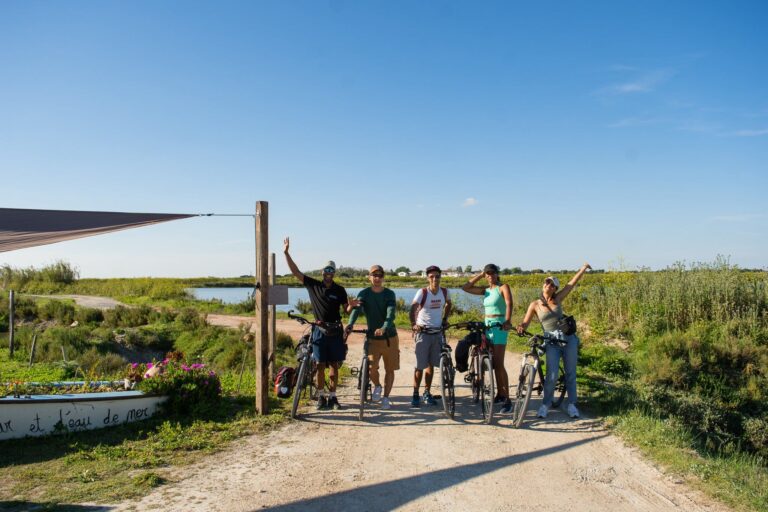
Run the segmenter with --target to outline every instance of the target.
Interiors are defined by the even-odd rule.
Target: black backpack
[[[293,367],[283,366],[279,368],[274,380],[274,387],[275,393],[278,398],[289,398],[292,394],[293,389],[296,383],[297,378],[296,371]]]
[[[468,369],[469,351],[471,346],[480,344],[482,340],[482,335],[478,332],[470,332],[466,337],[459,341],[454,352],[455,356],[455,367],[458,372],[466,372]]]

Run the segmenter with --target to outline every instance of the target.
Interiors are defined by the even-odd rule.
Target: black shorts
[[[347,346],[343,339],[343,333],[340,329],[337,333],[324,333],[319,329],[313,328],[311,337],[313,352],[313,359],[319,363],[327,363],[342,362],[346,359]]]

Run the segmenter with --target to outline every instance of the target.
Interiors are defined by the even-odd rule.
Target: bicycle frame
[[[540,397],[544,390],[545,378],[542,368],[541,361],[546,352],[546,343],[562,343],[562,341],[546,333],[542,335],[534,335],[526,332],[520,335],[530,335],[529,345],[530,350],[522,356],[521,367],[518,379],[518,384],[514,400],[513,419],[513,424],[516,428],[521,425],[529,407],[530,399],[535,390]],[[556,386],[558,397],[551,403],[555,407],[559,406],[565,393],[564,382],[564,372],[561,359],[559,369],[559,376]],[[537,375],[540,383],[534,385]]]

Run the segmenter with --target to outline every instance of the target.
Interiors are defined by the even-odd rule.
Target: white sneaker
[[[386,410],[390,409],[391,408],[391,404],[389,398],[387,397],[382,398],[381,409]]]
[[[382,392],[382,387],[380,386],[375,386],[373,391],[372,394],[372,400],[375,401],[380,401],[382,397],[381,398]]]
[[[537,416],[540,418],[546,418],[548,414],[548,407],[545,405],[541,405],[539,409],[538,408]]]
[[[580,414],[577,408],[574,404],[568,404],[567,408],[567,412],[570,417],[573,418],[579,418]]]

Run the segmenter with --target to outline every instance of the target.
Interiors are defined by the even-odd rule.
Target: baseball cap
[[[335,272],[336,268],[336,265],[334,261],[330,260],[328,261],[327,261],[323,267],[323,269],[328,268],[332,268]]]
[[[545,283],[547,281],[551,281],[554,285],[555,287],[559,289],[559,285],[560,286],[558,278],[554,277],[555,276],[550,276],[545,279]]]
[[[371,266],[369,271],[369,275],[373,274],[375,272],[379,272],[383,274],[384,272],[384,270],[382,266],[380,265],[375,265]]]
[[[433,272],[437,271],[435,272],[441,273],[441,269],[437,266],[436,265],[432,265],[426,268],[426,274]]]
[[[496,265],[492,263],[486,264],[483,270],[484,273],[494,273],[498,274],[500,272],[500,268]]]

